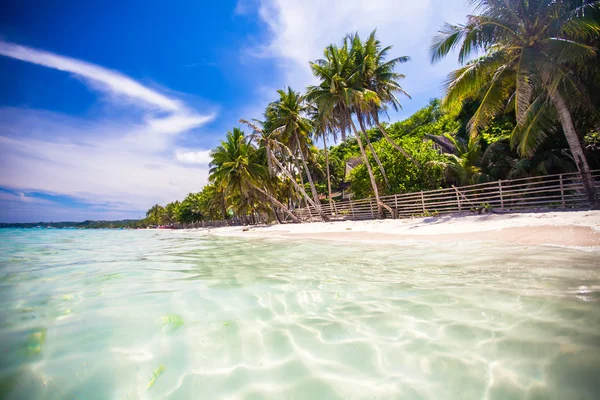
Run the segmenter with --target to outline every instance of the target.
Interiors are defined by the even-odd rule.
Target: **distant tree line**
[[[129,220],[107,221],[97,221],[88,220],[81,222],[48,222],[26,223],[0,223],[0,228],[66,228],[89,229],[134,229],[147,227],[147,224],[142,220]]]

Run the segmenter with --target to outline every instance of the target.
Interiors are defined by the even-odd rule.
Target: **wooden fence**
[[[513,211],[537,208],[576,209],[590,206],[584,190],[580,173],[561,174],[491,182],[466,186],[385,196],[381,197],[382,202],[393,210],[394,215],[384,208],[385,218],[398,218],[482,210],[491,210]],[[333,220],[357,220],[378,218],[378,207],[374,198],[335,202],[321,205],[325,214]],[[321,220],[313,206],[293,210],[294,214],[303,221]],[[597,189],[600,189],[600,170],[596,170],[592,172]]]
[[[240,226],[244,225],[242,221],[238,219],[230,219],[226,220],[221,220],[201,221],[189,223],[178,224],[172,225],[179,229],[205,228],[213,228],[229,226]]]

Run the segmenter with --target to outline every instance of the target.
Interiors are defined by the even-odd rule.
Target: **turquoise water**
[[[481,244],[396,245],[225,238],[199,232],[156,231],[0,230],[0,397],[4,399],[510,399],[600,399],[600,260],[598,254],[569,249]]]

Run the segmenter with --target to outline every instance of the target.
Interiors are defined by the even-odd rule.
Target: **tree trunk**
[[[290,168],[289,170],[291,175],[289,176],[294,176],[294,175],[298,174],[300,179],[300,183],[303,188],[305,187],[305,183],[303,179],[302,169],[299,165],[296,157],[293,156],[290,151],[290,159],[291,157],[293,163],[289,164]],[[309,204],[305,197],[304,196],[303,198],[301,194],[299,194],[300,206],[302,206],[302,200],[304,203],[304,207],[308,208]],[[296,170],[294,174],[292,166],[294,166]],[[292,180],[295,182],[295,179]]]
[[[297,134],[295,134],[296,143],[298,147],[298,151],[299,151],[304,168],[306,172],[309,183],[315,204],[321,209],[321,205],[316,188],[306,161],[304,154],[302,150],[300,141]]]
[[[274,213],[275,219],[278,224],[282,224],[282,223],[277,212],[275,205],[275,204],[271,199],[271,203],[272,209]]]
[[[362,118],[358,117],[359,126],[360,126],[362,132],[366,139],[367,144],[369,147],[379,168],[385,183],[389,190],[391,191],[391,186],[389,182],[383,166],[377,154],[376,153],[374,148],[369,138],[363,123]]]
[[[308,195],[302,186],[299,185],[289,171],[288,172],[278,159],[269,151],[268,156],[272,157],[272,159],[275,164],[280,170],[283,174],[287,176],[296,189],[301,193],[306,201],[312,205],[319,214],[324,221],[328,222],[329,218],[323,213],[320,207],[317,207],[313,201]]]
[[[265,190],[262,189],[255,185],[251,185],[257,190],[261,193],[266,196],[274,203],[282,209],[294,222],[301,223],[301,221],[280,202],[273,196]],[[274,212],[276,212],[275,209]]]
[[[378,189],[372,169],[370,164],[359,134],[353,121],[350,119],[351,125],[356,138],[364,161],[367,168],[377,204],[379,217],[383,219],[383,212],[379,195]]]
[[[390,137],[389,136],[384,128],[379,122],[380,121],[376,121],[376,123],[378,127],[387,141],[395,148],[399,151],[406,157],[421,169],[423,168],[422,165],[411,156],[399,145]]]
[[[585,191],[589,201],[593,208],[597,208],[599,205],[598,198],[595,187],[595,183],[593,178],[586,158],[574,126],[572,120],[568,107],[559,92],[556,89],[550,96],[558,112],[559,119],[561,123],[571,151],[579,172],[580,172]]]
[[[327,180],[328,186],[328,195],[329,201],[331,204],[332,200],[332,193],[331,186],[330,169],[329,162],[327,145],[326,144],[326,136],[327,135],[323,134],[323,141],[324,151],[326,163]]]

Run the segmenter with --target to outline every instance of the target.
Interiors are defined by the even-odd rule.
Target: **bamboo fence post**
[[[374,218],[374,213],[373,208],[372,197],[369,197],[369,203],[370,207],[371,217]]]
[[[499,191],[501,205],[501,209],[504,210],[504,204],[502,188],[502,180],[500,180],[498,181]]]
[[[457,188],[453,186],[455,191],[456,197],[458,208],[459,211],[462,211],[462,205],[460,199],[459,193]]]
[[[352,201],[353,200],[349,199],[349,203],[351,211],[352,216],[354,219],[354,209],[352,205]]]
[[[395,206],[397,217],[399,216],[398,200],[398,196],[396,193],[394,196],[395,202]]]
[[[566,208],[566,206],[564,194],[563,175],[561,174],[559,175],[560,189],[562,206],[564,208]]]
[[[427,212],[426,211],[424,199],[424,195],[422,190],[420,193],[422,206],[423,213]]]

